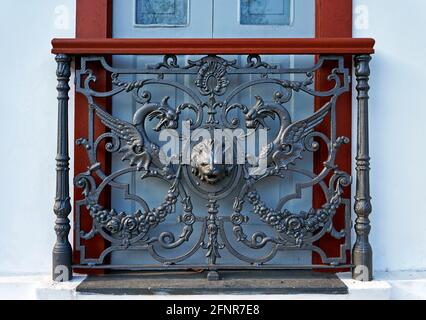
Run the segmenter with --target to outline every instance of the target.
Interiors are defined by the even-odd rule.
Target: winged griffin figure
[[[287,169],[289,164],[294,164],[296,160],[302,158],[302,153],[310,142],[310,149],[314,149],[318,146],[316,142],[312,142],[307,140],[310,136],[315,131],[315,127],[321,123],[327,115],[333,105],[329,102],[311,116],[305,119],[298,121],[292,123],[290,113],[279,103],[275,102],[271,103],[265,103],[261,97],[256,96],[256,103],[246,114],[245,119],[247,128],[256,129],[260,127],[268,128],[264,120],[268,117],[275,119],[276,114],[280,120],[280,130],[274,140],[260,151],[260,157],[268,157],[268,163],[272,162],[277,169],[282,168]]]
[[[147,170],[152,161],[152,149],[159,150],[151,141],[148,146],[145,146],[145,140],[149,141],[143,130],[137,128],[143,128],[147,117],[150,121],[156,118],[160,121],[152,130],[159,131],[164,127],[170,129],[177,129],[178,115],[175,110],[171,108],[168,104],[169,97],[167,95],[160,104],[156,103],[147,103],[137,110],[133,118],[133,123],[128,122],[114,117],[102,109],[99,105],[93,104],[92,106],[103,124],[110,129],[112,133],[120,139],[120,147],[118,152],[124,154],[121,161],[129,161],[129,166],[136,166],[138,171],[143,169]]]

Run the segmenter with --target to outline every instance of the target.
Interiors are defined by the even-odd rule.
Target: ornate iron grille
[[[349,174],[340,170],[335,163],[336,155],[341,145],[349,142],[349,138],[336,136],[336,101],[341,94],[349,90],[349,72],[344,66],[343,56],[323,56],[312,68],[284,69],[263,61],[259,55],[249,55],[245,66],[213,54],[194,61],[188,59],[184,65],[180,65],[176,56],[167,54],[160,63],[138,70],[128,70],[110,67],[103,57],[83,57],[76,78],[77,91],[85,95],[88,101],[89,127],[88,137],[77,137],[77,144],[85,148],[91,164],[87,171],[75,176],[75,184],[83,190],[84,198],[76,204],[76,243],[82,265],[104,265],[106,256],[116,250],[146,250],[158,263],[159,267],[216,269],[214,268],[243,267],[232,263],[221,265],[221,252],[226,251],[249,267],[263,268],[312,267],[312,265],[288,265],[269,263],[281,250],[305,250],[318,253],[325,265],[333,267],[346,264],[346,250],[350,250],[350,219],[349,200],[343,198],[343,189],[352,182]],[[179,129],[185,111],[192,113],[190,129],[252,129],[267,128],[275,120],[279,127],[273,138],[261,152],[267,163],[266,171],[259,175],[249,175],[249,170],[252,165],[248,162],[233,166],[200,162],[191,155],[191,164],[165,164],[161,159],[161,145],[151,139],[152,131],[158,132],[162,129]],[[129,185],[117,181],[119,177],[135,171],[141,180],[154,177],[165,181],[171,185],[162,203],[151,208],[140,195],[129,193]],[[285,179],[289,171],[306,177],[307,181],[296,184],[292,193],[284,194],[274,206],[267,207],[256,187],[258,183],[270,177]],[[132,123],[113,116],[96,103],[94,99],[111,97],[119,94],[132,94],[138,105]],[[327,97],[328,101],[320,109],[304,119],[293,120],[286,106],[294,94],[305,94],[317,97]],[[99,204],[99,196],[107,187],[122,189],[127,199],[137,202],[141,208],[135,212],[120,212],[113,208],[105,208]],[[324,194],[325,203],[320,207],[300,212],[293,212],[285,208],[288,201],[300,198],[302,190],[318,185]],[[318,152],[321,141],[328,150],[328,157],[321,172],[316,174],[297,165],[304,154]],[[110,174],[103,172],[96,155],[103,140],[106,152],[121,154],[125,167]],[[159,101],[153,101],[149,86],[168,86],[184,92],[189,100],[171,107],[166,95]],[[111,244],[97,259],[87,258],[80,239],[89,239],[98,233]],[[97,78],[88,65],[95,62],[100,63],[111,75],[113,89],[108,92],[98,92],[92,88]],[[328,79],[334,83],[333,88],[325,92],[317,91],[313,88],[315,72],[326,62],[336,64]],[[256,96],[256,103],[252,105],[241,104],[236,98],[250,88],[265,84],[277,88],[270,97]],[[344,239],[340,256],[330,257],[314,243],[326,233],[337,239]],[[182,232],[164,231],[154,237],[151,233],[171,215],[175,215],[182,227]],[[195,243],[187,252],[170,257],[160,254],[159,250],[171,252],[192,238],[197,237]],[[93,228],[87,232],[80,229],[81,207],[86,208],[93,220]],[[206,200],[206,216],[195,213],[191,198],[194,193]],[[332,221],[340,205],[344,208],[346,224],[344,230],[336,230]],[[236,189],[240,190],[233,199],[233,212],[221,212],[220,202]],[[261,256],[250,256],[237,250],[232,243],[239,243],[252,250],[267,251]],[[229,90],[229,76],[245,74],[252,77]],[[263,224],[258,231],[247,233],[246,229],[252,215],[256,215]],[[206,263],[186,264],[187,260],[199,250],[205,251]],[[96,137],[93,125],[97,116],[110,131]],[[213,149],[204,141],[190,146],[204,155]],[[331,122],[329,135],[316,131],[316,127],[325,121]],[[296,74],[304,78],[299,81],[278,79],[272,76]],[[170,75],[188,75],[195,88],[177,80]],[[145,75],[143,80],[125,81],[125,75]],[[152,265],[129,265],[120,267],[139,268],[156,268]],[[240,116],[230,116],[231,111],[239,111]],[[227,232],[227,225],[231,226],[232,232]],[[194,229],[202,230],[197,236]],[[148,127],[147,122],[155,123]]]
[[[342,54],[354,54],[357,97],[357,136],[355,214],[356,239],[352,251],[353,278],[366,281],[372,279],[372,250],[369,242],[371,205],[369,182],[368,91],[370,53],[374,52],[372,39],[274,39],[270,40],[206,39],[174,40],[173,45],[161,40],[125,39],[107,39],[100,41],[69,39],[53,40],[57,65],[58,116],[57,183],[54,211],[57,218],[55,222],[56,241],[53,251],[53,280],[66,281],[72,278],[72,249],[68,239],[70,228],[68,216],[71,211],[69,187],[68,122],[68,97],[72,55],[76,55],[81,67],[76,72],[76,90],[86,96],[89,125],[87,136],[77,138],[77,146],[85,149],[90,163],[87,171],[76,174],[74,181],[84,197],[75,206],[75,245],[80,255],[81,267],[95,268],[122,267],[134,269],[191,268],[209,269],[211,280],[218,277],[214,270],[229,268],[318,268],[314,264],[288,265],[274,260],[279,253],[305,250],[317,253],[326,267],[341,267],[346,261],[346,253],[350,245],[350,220],[349,200],[343,196],[351,181],[350,175],[337,168],[335,160],[341,146],[350,140],[336,135],[336,103],[340,95],[349,90],[350,78]],[[268,127],[273,138],[264,145],[256,159],[266,161],[266,169],[257,175],[249,174],[253,164],[248,158],[234,166],[222,162],[204,163],[216,148],[216,139],[190,145],[196,156],[189,162],[163,163],[161,144],[153,140],[161,129],[179,129],[184,118],[190,119],[189,129],[203,128],[210,131],[219,128],[255,130]],[[246,64],[209,54],[195,61],[181,61],[176,55],[166,55],[159,63],[138,69],[111,68],[103,57],[83,55],[182,53],[199,54],[207,52],[233,54],[249,53],[296,54],[323,54],[311,68],[284,68],[264,62],[258,54],[248,55]],[[169,186],[162,201],[152,207],[139,194],[130,192],[129,186],[119,178],[127,173],[137,175],[142,181],[153,178],[163,181]],[[279,200],[272,204],[265,202],[260,186],[268,177],[285,180],[288,173],[298,173],[307,180],[295,183],[293,190],[280,194]],[[132,95],[138,106],[132,121],[107,112],[98,101],[120,95]],[[289,103],[296,95],[319,97],[325,102],[317,111],[300,119],[293,118],[288,109]],[[125,199],[139,203],[140,210],[123,211],[101,204],[100,195],[109,188],[121,190]],[[145,252],[156,262],[152,265],[130,264],[122,266],[112,265],[105,259],[114,252]],[[324,195],[324,203],[304,211],[292,209],[286,206],[290,201],[302,198],[302,193],[313,186]],[[86,258],[84,240],[100,234],[110,245],[96,258]],[[100,65],[111,74],[112,90],[96,92],[94,84],[98,75],[90,69],[91,64]],[[339,257],[328,256],[315,243],[327,234],[342,240]],[[326,65],[335,64],[328,77],[332,89],[325,91],[314,90],[313,78]],[[165,95],[156,98],[148,88],[170,87],[185,93],[183,102],[172,101]],[[122,168],[104,173],[98,154],[121,156]],[[308,170],[301,158],[320,152],[326,155],[322,170]],[[253,97],[247,89],[263,85],[274,88],[273,92]],[[337,230],[333,222],[334,215],[342,213],[345,217],[345,227]],[[91,230],[82,229],[80,225],[81,214],[94,221]],[[168,230],[166,221],[171,218],[176,219],[181,231]],[[102,122],[109,130],[99,135],[95,129],[94,122]],[[197,197],[208,207],[201,211],[194,207]],[[248,95],[256,101],[248,103],[239,97]],[[234,76],[243,76],[235,86],[230,79]],[[204,257],[195,264],[190,260],[198,254]],[[134,81],[126,79],[130,75],[144,77]],[[181,251],[190,240],[194,242],[188,250]],[[328,133],[318,128],[327,122]],[[231,209],[227,209],[225,202],[230,200]],[[176,156],[179,161],[183,153]]]

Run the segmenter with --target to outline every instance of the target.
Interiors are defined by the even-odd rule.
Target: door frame
[[[352,38],[352,0],[315,0],[315,38]],[[106,39],[112,37],[112,17],[113,5],[112,0],[76,0],[76,38]],[[352,89],[338,98],[337,106],[337,131],[340,136],[352,137]],[[75,91],[74,122],[74,138],[85,136],[88,129],[87,112],[83,112],[87,106],[87,102],[84,96]],[[106,241],[99,235],[90,240],[84,241],[87,256],[98,256],[107,246]],[[343,145],[336,159],[336,164],[346,172],[351,172],[352,165],[351,154],[351,144]],[[329,255],[339,255],[341,241],[326,235],[316,243]],[[84,149],[73,144],[74,148],[74,173],[86,171],[89,164]],[[330,84],[326,77],[330,74],[332,66],[326,66],[321,71],[317,73],[315,82],[316,90],[325,90]],[[109,75],[104,69],[92,70],[97,74],[96,89],[100,91],[108,91],[110,86]],[[103,171],[107,173],[111,171],[111,158],[108,152],[99,152],[98,158],[102,164]],[[314,154],[314,172],[319,173],[323,167],[324,154]],[[83,211],[80,220],[82,228],[90,229],[92,222],[90,216]],[[313,206],[320,206],[324,203],[323,195],[313,188]],[[341,209],[336,215],[334,221],[337,227],[344,225],[344,214]],[[106,128],[99,120],[95,118],[95,134],[105,132]],[[106,207],[110,207],[110,192],[107,191],[99,202]],[[90,274],[105,272],[99,269],[75,269],[76,272]],[[82,199],[81,191],[74,186],[74,209],[77,201]],[[79,264],[80,254],[73,245],[73,264]],[[111,113],[111,101],[98,101],[107,111]],[[344,58],[346,67],[352,72],[352,57],[348,56]],[[315,98],[315,110],[319,109],[324,103],[321,98]],[[318,131],[329,132],[329,126],[327,121],[319,127]],[[321,261],[319,256],[313,251],[312,263],[317,264]],[[350,263],[350,253],[348,249],[346,262]],[[350,189],[344,196],[350,199]]]

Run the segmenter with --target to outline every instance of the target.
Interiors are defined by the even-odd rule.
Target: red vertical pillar
[[[110,38],[112,35],[112,0],[76,0],[76,38]],[[88,136],[88,108],[87,99],[81,94],[75,93],[75,122],[74,127],[75,139]],[[82,242],[86,247],[86,257],[97,258],[107,245],[104,239],[99,235],[88,241],[82,240]],[[74,145],[75,150],[74,155],[74,172],[77,174],[87,170],[89,163],[86,152],[83,147]],[[111,86],[108,73],[98,65],[94,65],[90,67],[96,75],[97,79],[95,86],[96,90],[101,91],[105,91],[109,90]],[[110,172],[111,162],[111,157],[101,145],[99,148],[100,152],[97,156],[102,168],[106,173]],[[92,224],[92,220],[85,208],[81,208],[81,230],[90,230]],[[95,116],[95,137],[106,131],[105,126]],[[101,195],[100,203],[106,207],[110,207],[110,192],[108,190]],[[109,112],[111,111],[111,101],[104,99],[96,102],[101,105]],[[74,188],[74,208],[76,208],[75,202],[82,199],[81,189]],[[79,264],[80,260],[80,253],[74,249],[73,256],[73,264]],[[90,272],[86,269],[76,271],[86,273],[94,273],[94,271]],[[77,58],[76,67],[79,68],[79,62]]]
[[[316,38],[352,38],[352,0],[316,0]],[[337,136],[345,136],[351,139],[352,131],[352,90],[340,96],[337,103],[336,113],[337,127]],[[316,245],[326,252],[327,255],[336,257],[340,255],[340,245],[344,241],[335,239],[327,233],[324,237],[317,241]],[[342,146],[337,155],[336,162],[340,169],[351,174],[351,144],[347,144]],[[330,89],[334,84],[326,79],[335,65],[326,65],[316,74],[315,83],[316,90],[326,91]],[[323,148],[314,155],[314,172],[318,173],[322,170],[324,162],[327,156],[327,151]],[[324,204],[325,199],[320,188],[315,186],[313,192],[313,205],[317,208]],[[344,229],[344,209],[342,206],[337,212],[334,221],[337,230]],[[330,130],[330,126],[328,121],[324,121],[318,128],[319,131],[329,135]],[[315,103],[315,109],[317,110],[329,100],[326,98],[316,98]],[[345,57],[345,66],[352,72],[352,55]],[[321,264],[321,258],[315,252],[313,255],[313,264]],[[345,190],[344,198],[351,198],[350,190]],[[350,262],[350,253],[347,251],[347,262]]]

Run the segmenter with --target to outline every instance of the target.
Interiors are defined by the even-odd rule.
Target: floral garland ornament
[[[312,234],[325,227],[328,227],[327,232],[331,231],[332,224],[330,223],[342,201],[343,187],[349,186],[351,182],[350,176],[344,172],[338,171],[329,182],[331,191],[335,182],[335,188],[330,198],[321,208],[317,209],[312,208],[307,212],[303,212],[295,214],[286,209],[278,212],[267,207],[265,202],[261,201],[260,196],[255,190],[248,193],[247,197],[249,202],[253,205],[253,212],[259,216],[261,220],[277,230],[278,233],[283,234],[293,239],[297,246],[302,247],[306,236]]]
[[[76,177],[76,185],[84,189],[83,192],[87,200],[86,208],[93,219],[94,223],[91,231],[87,232],[81,231],[80,233],[82,238],[87,240],[90,239],[102,229],[106,230],[110,235],[123,240],[122,246],[129,247],[130,243],[141,239],[146,236],[151,229],[157,227],[160,223],[164,222],[166,218],[170,213],[175,212],[175,205],[180,195],[179,188],[179,182],[177,177],[169,189],[165,198],[164,202],[157,207],[143,212],[139,210],[132,214],[124,212],[119,213],[114,209],[109,210],[98,204],[95,195],[91,190],[94,190],[94,180],[89,171]],[[192,205],[188,197],[182,200],[185,212],[191,216],[185,218],[188,220],[192,215]],[[180,168],[177,175],[179,178],[180,172]]]

